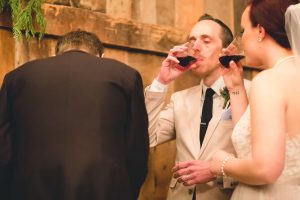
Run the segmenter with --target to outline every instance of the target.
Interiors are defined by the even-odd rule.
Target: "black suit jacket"
[[[71,51],[55,57],[29,62],[6,75],[1,89],[0,98],[0,180],[2,187],[1,193],[14,200],[91,200],[136,199],[147,172],[148,148],[148,120],[144,102],[142,83],[140,75],[137,71],[115,60],[96,57],[80,51]]]

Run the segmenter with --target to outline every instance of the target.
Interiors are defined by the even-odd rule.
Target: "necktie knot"
[[[205,93],[205,99],[208,98],[212,98],[212,97],[215,93],[213,89],[209,88],[208,87]]]

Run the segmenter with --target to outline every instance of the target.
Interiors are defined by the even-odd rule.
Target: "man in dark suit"
[[[147,172],[148,148],[149,144],[147,131],[148,121],[144,100],[141,76],[137,71],[113,59],[100,58],[103,53],[103,47],[96,35],[83,31],[75,31],[65,35],[57,42],[57,56],[29,62],[10,72],[5,77],[0,94],[0,181],[3,190],[0,195],[0,199],[27,200],[102,200],[137,199],[139,191]]]

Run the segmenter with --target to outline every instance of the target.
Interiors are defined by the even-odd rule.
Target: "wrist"
[[[228,90],[231,96],[232,95],[239,95],[241,92],[242,94],[242,92],[244,89],[244,85],[239,85],[241,86],[237,86],[229,88],[228,89]]]
[[[227,177],[227,175],[225,171],[225,167],[228,162],[234,158],[235,158],[233,154],[230,154],[228,155],[223,159],[221,163],[220,170],[222,177]]]
[[[168,81],[164,79],[163,79],[159,74],[156,78],[157,81],[164,85],[168,85],[170,81]]]

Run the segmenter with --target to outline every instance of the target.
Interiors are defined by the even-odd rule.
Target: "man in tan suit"
[[[176,46],[170,50],[168,57],[162,63],[161,71],[151,85],[146,88],[145,93],[146,106],[149,118],[149,130],[150,146],[153,147],[162,143],[175,139],[176,141],[176,163],[186,161],[190,161],[191,165],[188,168],[189,180],[199,184],[188,186],[183,185],[180,180],[176,176],[172,177],[170,185],[167,199],[172,200],[190,200],[194,199],[209,200],[221,200],[229,199],[232,191],[228,189],[221,189],[215,178],[211,173],[207,162],[217,149],[223,149],[234,154],[234,150],[231,141],[231,135],[233,127],[230,112],[230,108],[224,106],[224,98],[220,95],[220,91],[225,85],[223,80],[219,73],[218,69],[219,63],[218,58],[222,49],[229,45],[232,40],[233,36],[229,28],[221,21],[206,14],[200,17],[199,21],[195,24],[190,33],[188,42],[193,45],[194,56],[196,57],[197,61],[189,66],[186,70],[179,66],[179,62],[175,56],[187,50],[185,46]],[[200,85],[177,92],[172,95],[170,103],[164,108],[167,85],[172,81],[188,70],[192,70],[196,75],[202,78]],[[206,134],[200,134],[200,126],[202,109],[204,102],[206,90],[210,87],[213,91],[212,98],[212,117],[207,126]],[[205,139],[200,142],[200,136]],[[245,88],[249,88],[247,82]]]

